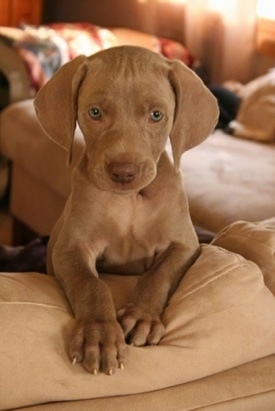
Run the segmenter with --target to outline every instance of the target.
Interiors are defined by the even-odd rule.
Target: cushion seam
[[[31,302],[13,301],[0,301],[0,306],[3,305],[25,305],[42,307],[44,308],[55,309],[63,311],[69,314],[71,313],[66,309],[57,305],[41,303]]]
[[[181,297],[185,298],[193,294],[201,289],[206,287],[209,284],[221,278],[226,275],[230,275],[230,273],[236,269],[236,267],[235,263],[233,268],[231,263],[231,267],[229,267],[224,273],[224,270],[219,270],[222,271],[221,273],[217,275],[213,278],[204,282],[198,287],[196,287],[196,289],[187,293],[183,293]],[[245,261],[239,265],[238,264],[238,268],[243,267],[250,265],[251,265],[251,263],[257,267],[261,273],[261,277],[263,280],[263,276],[262,272],[257,264],[256,264],[252,261],[249,260]]]
[[[204,407],[199,406],[199,408],[194,408],[194,410],[204,410],[206,406],[207,407],[214,406],[227,403],[232,403],[239,400],[251,398],[269,393],[275,392],[275,391],[274,387],[273,389],[270,389],[256,393],[244,395],[245,396],[238,396],[234,398],[229,399],[217,402],[213,402],[203,406]]]
[[[266,242],[261,241],[256,238],[251,237],[253,236],[248,236],[237,234],[233,234],[227,233],[223,235],[222,234],[220,238],[223,239],[235,238],[239,238],[247,240],[253,240],[254,243],[256,243],[260,244],[265,247],[272,250],[274,255],[274,245],[273,247],[270,245],[266,244]],[[218,246],[220,245],[215,243],[217,241],[219,241],[219,238],[215,239],[214,238],[214,244],[212,245],[216,245]]]

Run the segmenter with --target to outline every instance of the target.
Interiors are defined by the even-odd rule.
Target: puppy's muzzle
[[[91,179],[100,190],[108,190],[126,194],[127,193],[135,191],[139,191],[152,182],[156,175],[156,163],[151,158],[138,155],[129,154],[125,155],[123,154],[110,158],[106,158],[106,156],[98,157],[94,160],[93,158],[89,158],[88,167],[88,173]]]
[[[107,166],[108,173],[112,181],[116,183],[125,184],[130,183],[134,181],[138,173],[138,166],[132,163],[128,162],[124,163],[120,162],[112,162]]]

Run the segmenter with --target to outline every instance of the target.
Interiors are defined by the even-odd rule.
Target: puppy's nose
[[[108,166],[108,172],[112,180],[117,183],[128,183],[132,182],[135,178],[138,172],[138,168],[135,164],[131,163],[130,163],[111,162]]]

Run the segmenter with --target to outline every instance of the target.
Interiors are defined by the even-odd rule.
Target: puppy
[[[179,61],[170,61],[158,54],[139,47],[123,46],[102,51],[90,57],[80,56],[63,66],[40,91],[34,101],[38,118],[45,132],[68,152],[68,161],[71,162],[74,132],[77,122],[82,132],[85,142],[85,150],[72,175],[72,189],[63,213],[52,231],[48,248],[48,272],[55,275],[62,285],[75,314],[76,324],[70,340],[69,353],[72,362],[82,362],[86,370],[95,375],[100,369],[109,375],[124,367],[127,352],[125,340],[132,345],[158,344],[165,331],[161,320],[161,316],[169,299],[186,271],[199,255],[199,245],[190,218],[180,170],[180,162],[183,152],[200,143],[212,132],[218,117],[216,100],[195,74]],[[140,275],[139,280],[126,306],[116,313],[109,288],[99,278],[98,273]],[[168,155],[166,149],[168,138],[171,144],[172,156]]]

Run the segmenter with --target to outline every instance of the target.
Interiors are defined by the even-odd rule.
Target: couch
[[[111,377],[100,374],[96,377],[88,374],[80,365],[70,365],[67,354],[67,342],[74,323],[73,315],[61,288],[55,278],[35,272],[25,273],[0,273],[0,313],[1,329],[0,350],[1,362],[0,385],[0,410],[107,410],[161,410],[254,411],[275,409],[275,198],[275,145],[236,137],[217,129],[204,143],[184,154],[181,165],[193,223],[216,233],[212,244],[201,244],[201,256],[185,275],[163,314],[166,331],[161,343],[155,347],[129,347],[128,361],[124,371],[119,370]],[[41,129],[35,116],[32,98],[14,103],[1,112],[0,151],[12,162],[10,208],[14,218],[40,235],[49,234],[64,205],[70,189],[70,177],[72,169],[83,149],[83,140],[80,131],[76,130],[72,166],[66,168],[66,153],[47,138]],[[102,278],[110,286],[116,308],[122,306],[136,281],[136,277],[106,276]]]

